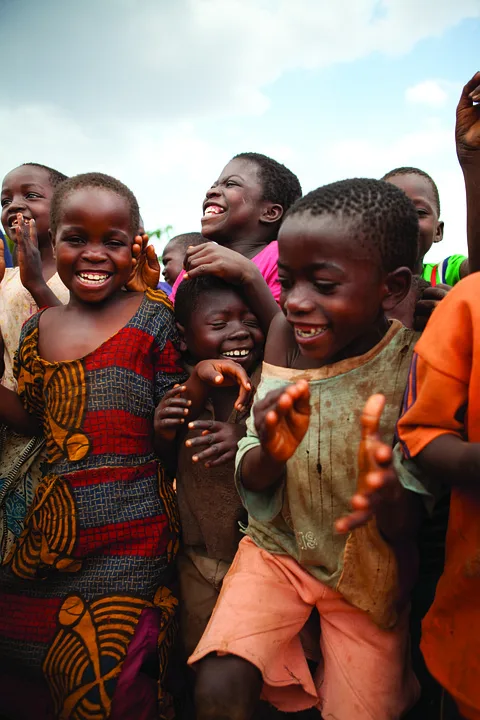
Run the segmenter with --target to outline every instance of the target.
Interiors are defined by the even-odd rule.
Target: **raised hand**
[[[383,395],[378,394],[370,397],[366,403],[361,418],[361,426],[362,432],[358,455],[358,478],[357,491],[351,501],[353,513],[336,521],[335,528],[339,533],[345,534],[367,523],[386,501],[391,503],[397,491],[401,489],[392,461],[392,449],[381,440],[379,429],[381,416],[385,405],[385,399]]]
[[[187,249],[184,261],[184,266],[186,273],[186,277],[191,279],[205,275],[214,275],[235,284],[243,284],[247,282],[256,268],[250,260],[244,257],[239,253],[211,242],[209,242],[196,246],[192,246]]]
[[[186,392],[186,385],[181,386],[177,385],[171,390],[166,392],[155,411],[154,420],[155,435],[167,441],[173,440],[187,418],[191,401],[182,395]]]
[[[468,163],[474,153],[480,156],[480,72],[477,72],[469,82],[464,87],[457,107],[456,116],[456,126],[455,133],[458,158],[462,167]]]
[[[127,290],[134,292],[144,292],[149,288],[156,289],[160,279],[160,265],[153,245],[149,245],[149,238],[147,234],[142,235],[144,236],[137,235],[132,249],[133,254],[132,267],[132,273],[129,280],[126,285]]]
[[[286,462],[295,452],[306,433],[309,425],[310,415],[310,394],[308,382],[301,380],[294,384],[278,390],[272,391],[254,406],[254,415],[255,425],[263,450],[274,460],[279,463]]]
[[[231,423],[209,420],[198,420],[188,424],[190,430],[202,430],[201,435],[192,438],[188,438],[185,443],[187,447],[194,448],[198,452],[191,458],[194,463],[204,462],[205,467],[215,467],[226,463],[233,460],[236,454],[238,441],[245,433],[245,428]]]
[[[42,259],[38,247],[38,243],[35,219],[25,220],[22,214],[18,212],[15,229],[17,249],[17,259],[20,272],[20,276],[23,286],[31,291],[34,287],[45,284],[43,276]]]
[[[237,363],[232,360],[217,359],[200,361],[195,367],[190,380],[194,381],[196,377],[203,383],[210,386],[217,387],[221,385],[228,386],[239,384],[239,394],[234,406],[238,410],[244,410],[251,390],[251,385],[245,370]]]

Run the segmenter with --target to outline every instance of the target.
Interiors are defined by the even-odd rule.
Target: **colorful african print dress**
[[[178,526],[174,490],[153,450],[153,410],[167,390],[186,377],[178,363],[177,339],[172,308],[163,292],[148,291],[133,318],[117,333],[81,360],[51,363],[38,357],[39,312],[27,321],[22,331],[16,369],[18,391],[27,409],[42,418],[47,449],[48,473],[38,486],[22,532],[0,572],[0,714],[16,720],[30,719],[113,720],[166,718],[170,716],[163,680],[177,601],[170,590],[173,560],[177,549]]]

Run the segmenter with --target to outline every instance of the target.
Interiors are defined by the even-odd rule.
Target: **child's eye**
[[[75,245],[84,243],[84,239],[78,236],[71,236],[63,239],[64,241]]]
[[[3,198],[1,201],[1,207],[4,207],[12,201],[8,198]]]
[[[225,327],[226,325],[226,323],[221,321],[216,321],[218,322],[212,322],[211,325],[214,329],[221,329]]]
[[[38,194],[33,192],[30,192],[25,195],[26,200],[27,199],[34,199],[41,198],[42,196]]]
[[[106,242],[106,245],[113,247],[120,247],[124,246],[124,243],[118,240],[110,240]]]
[[[282,289],[286,290],[291,288],[291,282],[287,278],[279,277],[279,282]]]
[[[337,283],[328,282],[324,282],[318,281],[319,282],[315,282],[315,286],[320,293],[325,294],[332,294],[335,290],[337,286]]]
[[[425,217],[429,214],[428,213],[426,210],[422,209],[418,209],[417,212],[418,217]]]
[[[236,186],[239,184],[230,180],[226,182],[226,187]]]
[[[248,320],[244,320],[243,323],[244,324],[249,327],[254,328],[258,328],[259,326],[258,322],[255,320],[252,319]]]

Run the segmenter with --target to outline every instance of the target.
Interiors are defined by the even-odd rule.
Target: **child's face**
[[[227,239],[239,231],[257,230],[265,205],[263,198],[263,186],[260,180],[257,165],[249,160],[239,158],[231,161],[223,170],[219,178],[207,192],[203,205],[202,234],[207,238],[221,243],[222,237]]]
[[[171,241],[166,246],[163,252],[162,261],[163,270],[162,273],[167,283],[173,287],[174,284],[178,276],[183,269],[183,263],[185,255],[185,250],[182,244]]]
[[[35,219],[37,234],[40,245],[49,241],[50,207],[53,190],[48,172],[42,168],[27,165],[18,167],[6,175],[3,181],[1,195],[1,219],[5,232],[12,241],[16,241],[15,230],[17,223],[17,213],[21,213],[26,220]]]
[[[309,357],[320,365],[360,354],[369,337],[376,337],[378,333],[378,323],[383,320],[382,303],[388,291],[386,284],[386,274],[379,268],[379,258],[374,248],[366,247],[356,239],[352,227],[352,221],[332,216],[315,217],[308,213],[286,218],[278,236],[279,250],[279,277],[282,287],[280,302],[286,317],[293,329],[295,341],[302,355]]]
[[[55,239],[56,245],[57,269],[61,279],[66,286],[78,300],[88,303],[96,303],[104,301],[122,288],[129,279],[132,269],[132,257],[133,235],[131,224],[130,208],[127,200],[108,190],[88,187],[71,192],[63,201]]]
[[[232,290],[216,290],[203,293],[197,308],[192,311],[188,328],[183,328],[179,326],[189,353],[196,362],[208,359],[227,358],[236,361],[248,372],[255,364],[262,355],[265,338],[256,318],[240,296]]]
[[[419,224],[419,260],[423,260],[423,258],[430,249],[434,243],[442,241],[443,235],[443,222],[439,222],[436,203],[433,191],[431,185],[427,179],[421,176],[414,174],[403,174],[390,177],[387,181],[402,190],[412,201],[417,209]]]

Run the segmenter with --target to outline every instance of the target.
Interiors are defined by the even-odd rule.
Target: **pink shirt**
[[[262,250],[258,254],[252,258],[252,262],[257,266],[271,291],[273,296],[278,304],[281,290],[278,278],[278,269],[277,265],[278,259],[278,245],[277,241],[272,241]],[[183,271],[177,278],[173,286],[170,299],[174,302],[178,287],[183,279]]]

